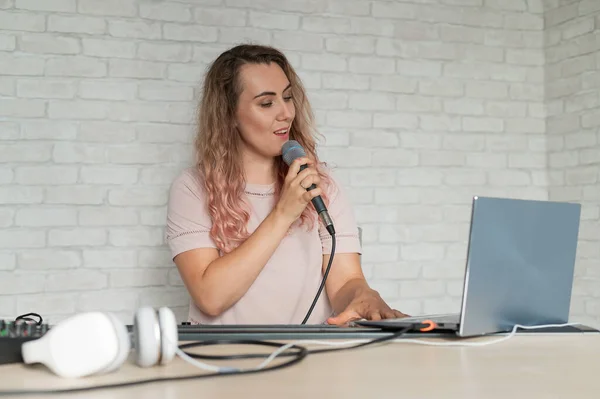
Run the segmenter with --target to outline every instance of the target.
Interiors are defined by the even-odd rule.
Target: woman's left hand
[[[357,295],[339,315],[327,319],[327,324],[346,325],[350,322],[361,319],[372,320],[378,320],[392,318],[400,318],[410,316],[397,310],[390,308],[383,300],[377,291],[369,288]]]

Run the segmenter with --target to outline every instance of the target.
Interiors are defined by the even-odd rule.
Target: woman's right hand
[[[322,189],[318,186],[321,181],[318,173],[314,165],[314,161],[306,157],[295,159],[290,166],[284,182],[279,200],[274,209],[278,216],[282,218],[291,224],[298,219],[310,201],[315,197],[322,194]],[[309,191],[306,190],[314,183],[317,187]],[[307,165],[308,167],[301,171],[300,170],[301,165]]]

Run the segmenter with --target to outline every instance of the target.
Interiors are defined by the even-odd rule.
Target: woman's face
[[[245,64],[240,71],[242,91],[239,97],[236,113],[236,123],[242,139],[244,152],[251,157],[272,158],[281,155],[281,147],[289,138],[289,130],[295,115],[295,110],[290,83],[283,70],[275,63],[268,64]]]

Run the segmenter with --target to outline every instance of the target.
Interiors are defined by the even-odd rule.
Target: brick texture
[[[582,211],[576,268],[576,279],[573,290],[571,319],[592,324],[600,320],[596,298],[600,281],[598,270],[600,263],[600,173],[600,102],[598,98],[600,57],[600,4],[595,1],[581,0],[559,7],[549,9],[546,13],[547,28],[545,33],[548,40],[545,50],[546,66],[546,107],[553,112],[547,119],[547,134],[552,143],[548,148],[548,172],[549,199],[554,200],[582,203]]]
[[[326,140],[319,151],[346,186],[364,235],[363,267],[370,282],[395,307],[409,313],[459,311],[472,195],[489,195],[582,202],[583,210],[572,319],[600,324],[598,294],[600,255],[600,101],[597,93],[600,86],[600,8],[597,0],[544,1],[540,0],[349,1],[147,0],[0,0],[0,317],[38,310],[51,323],[78,311],[110,310],[129,323],[136,308],[144,304],[173,306],[180,320],[185,320],[188,298],[163,240],[167,192],[173,177],[190,163],[196,101],[206,66],[219,52],[236,43],[250,41],[274,45],[284,50],[304,81]]]

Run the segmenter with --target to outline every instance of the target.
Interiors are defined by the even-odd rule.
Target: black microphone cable
[[[336,240],[335,233],[331,235],[332,242],[331,253],[326,270],[323,276],[320,286],[314,299],[304,319],[301,324],[305,324],[310,316],[318,300],[325,285],[335,254]]]
[[[335,254],[336,239],[335,234],[336,234],[334,226],[325,204],[320,196],[316,196],[311,201],[319,218],[332,238],[332,247],[330,257],[322,280],[316,295],[305,317],[301,323],[303,326],[307,322],[318,300],[325,285]],[[289,167],[297,158],[306,157],[306,153],[303,147],[295,140],[289,140],[282,145],[282,159]],[[309,191],[315,189],[317,185],[313,184],[305,190]],[[301,165],[300,170],[301,171],[307,168],[307,165]]]
[[[235,344],[241,343],[250,344],[264,345],[265,341],[257,340],[238,340],[234,339],[230,340],[224,340],[217,339],[184,344],[180,346],[184,353],[193,358],[207,360],[230,360],[247,359],[266,358],[272,354],[268,353],[253,353],[243,354],[221,355],[206,355],[186,352],[184,349],[207,346]],[[369,340],[350,346],[342,347],[306,350],[306,355],[341,351],[355,349],[400,338],[408,332],[412,330],[417,330],[422,327],[421,323],[416,322],[401,329],[389,331],[390,335],[380,337]],[[282,357],[296,356],[296,353],[284,352],[277,356]],[[296,347],[296,345],[289,347],[292,348]],[[278,346],[281,344],[274,344]]]

